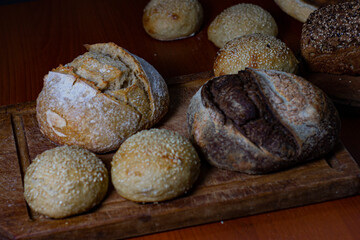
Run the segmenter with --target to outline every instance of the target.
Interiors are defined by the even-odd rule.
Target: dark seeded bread
[[[309,17],[303,26],[300,44],[301,44],[301,52],[310,70],[314,72],[321,72],[335,74],[341,74],[358,75],[360,72],[360,2],[347,2],[338,4],[330,5],[321,8],[313,12]]]

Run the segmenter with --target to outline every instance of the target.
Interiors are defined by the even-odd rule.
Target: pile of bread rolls
[[[44,152],[36,157],[27,170],[24,179],[26,201],[33,210],[52,218],[62,218],[87,211],[102,201],[108,190],[109,178],[107,169],[95,153],[115,152],[111,164],[111,182],[120,196],[136,202],[155,202],[168,200],[185,194],[196,182],[200,171],[200,155],[215,167],[250,174],[262,174],[282,170],[323,156],[332,150],[338,140],[340,121],[337,111],[329,97],[320,89],[297,74],[299,61],[285,44],[277,38],[278,30],[276,23],[269,12],[253,4],[239,4],[226,9],[213,20],[208,29],[208,37],[219,49],[213,68],[215,77],[203,85],[192,98],[187,113],[187,123],[190,136],[189,140],[175,132],[162,129],[149,129],[165,115],[169,106],[169,94],[166,83],[156,69],[143,59],[112,43],[100,43],[86,46],[88,51],[67,64],[58,66],[45,76],[43,88],[37,99],[36,114],[41,132],[52,141],[62,146]],[[357,1],[322,7],[310,14],[304,26],[301,41],[302,55],[311,70],[335,73],[358,74],[360,69],[358,60],[360,5]],[[144,10],[143,23],[145,31],[155,39],[166,41],[193,36],[200,29],[203,19],[203,7],[195,0],[151,0]],[[329,23],[336,32],[327,31]]]

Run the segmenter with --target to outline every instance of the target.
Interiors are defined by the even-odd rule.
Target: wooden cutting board
[[[201,174],[193,189],[187,194],[176,199],[161,203],[147,204],[138,204],[124,199],[117,194],[111,185],[105,199],[100,206],[87,213],[76,216],[58,220],[49,219],[33,212],[28,208],[23,197],[23,185],[22,178],[30,162],[37,154],[56,146],[45,138],[39,131],[35,116],[35,103],[28,103],[19,105],[0,107],[0,238],[19,239],[76,239],[80,238],[95,239],[114,239],[129,237],[238,217],[309,204],[358,194],[360,185],[360,168],[340,142],[335,150],[325,158],[284,171],[265,175],[248,175],[218,169],[210,166],[203,160]],[[191,97],[203,83],[211,77],[211,73],[201,73],[174,78],[168,81],[171,100],[171,106],[168,114],[156,127],[172,129],[187,137],[186,124],[186,110]],[[110,171],[110,163],[113,153],[100,155]]]

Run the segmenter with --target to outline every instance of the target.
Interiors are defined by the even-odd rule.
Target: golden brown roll
[[[24,179],[24,195],[27,202],[33,210],[52,218],[62,218],[82,213],[92,208],[101,202],[107,192],[108,186],[108,172],[101,160],[94,154],[84,149],[74,146],[64,146],[48,150],[40,154],[35,158],[26,171]]]
[[[146,32],[152,37],[159,40],[174,40],[193,36],[200,28],[203,21],[203,9],[200,3],[196,0],[151,0],[144,9],[143,20],[143,26]]]
[[[287,47],[285,43],[278,39],[272,36],[255,33],[256,34],[247,35],[233,39],[226,44],[223,48],[218,51],[217,56],[215,60],[213,69],[215,76],[230,74],[236,74],[238,71],[243,70],[247,67],[261,69],[276,70],[294,73],[298,70],[298,61],[291,50]]]
[[[113,158],[111,172],[112,178],[112,182],[117,192],[124,198],[137,202],[156,202],[171,199],[183,194],[190,189],[198,177],[200,169],[200,160],[195,150],[190,141],[175,132],[163,129],[152,129],[139,132],[129,138],[124,142],[116,153]]]
[[[220,168],[252,174],[267,173],[290,167],[322,156],[330,151],[337,142],[340,128],[340,122],[338,114],[331,100],[318,88],[304,79],[293,74],[271,70],[246,69],[238,74],[216,77],[204,84],[191,100],[187,114],[188,127],[193,143],[198,147],[205,158],[213,165]]]
[[[303,26],[300,43],[301,47],[301,53],[310,71],[315,72],[320,72],[334,74],[360,75],[360,3],[356,1],[325,6],[313,12]]]
[[[44,86],[37,99],[36,113],[41,132],[51,140],[59,144],[78,145],[95,152],[107,152],[117,149],[126,138],[138,131],[150,127],[162,118],[168,110],[169,96],[165,81],[155,69],[144,60],[130,53],[113,43],[100,43],[92,45],[87,45],[88,52],[76,58],[70,63],[52,70],[44,77]]]
[[[232,6],[226,9],[217,16],[211,23],[208,29],[208,39],[214,43],[217,47],[222,48],[229,41],[233,39],[244,35],[256,33],[260,33],[269,35],[276,36],[278,32],[278,28],[276,23],[271,14],[259,6],[252,4],[243,3]]]

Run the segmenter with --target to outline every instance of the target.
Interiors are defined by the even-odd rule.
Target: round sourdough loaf
[[[189,37],[195,34],[200,28],[203,21],[203,9],[200,3],[196,0],[151,0],[144,9],[143,19],[143,26],[146,32],[152,37],[159,40],[174,40]]]
[[[216,167],[253,174],[266,173],[282,169],[320,157],[329,152],[337,142],[340,125],[339,116],[331,100],[318,88],[304,79],[293,74],[271,70],[246,69],[235,75],[224,75],[213,79],[204,84],[191,100],[187,114],[188,127],[192,140],[207,160]]]
[[[109,179],[107,170],[101,160],[94,154],[87,150],[74,146],[64,146],[48,150],[38,155],[33,161],[27,169],[24,178],[24,196],[31,209],[52,218],[62,218],[82,213],[92,208],[96,205],[100,203],[107,193]]]
[[[175,132],[163,129],[152,129],[141,131],[132,136],[125,141],[113,157],[111,170],[112,182],[117,192],[124,198],[137,202],[157,202],[171,199],[183,194],[190,189],[198,177],[200,170],[200,160],[194,148],[189,140]]]
[[[217,47],[222,48],[229,41],[233,39],[244,35],[256,33],[260,33],[269,35],[276,36],[278,32],[278,28],[276,23],[271,14],[259,6],[252,4],[243,3],[232,6],[226,9],[222,12],[213,20],[208,28],[208,39],[214,43]]]
[[[298,66],[298,61],[289,47],[288,49],[285,43],[273,36],[256,33],[253,34],[242,36],[229,41],[225,46],[218,51],[213,67],[214,75],[217,76],[229,74],[236,74],[238,71],[243,70],[248,67],[251,68],[283,71],[293,73],[297,72]]]
[[[78,145],[95,152],[105,152],[116,150],[127,137],[142,129],[149,128],[164,116],[168,109],[169,97],[165,81],[155,69],[150,64],[113,43],[100,43],[92,45],[86,45],[88,52],[76,58],[70,63],[50,71],[44,78],[44,86],[37,99],[36,114],[41,132],[51,140],[59,144]]]

